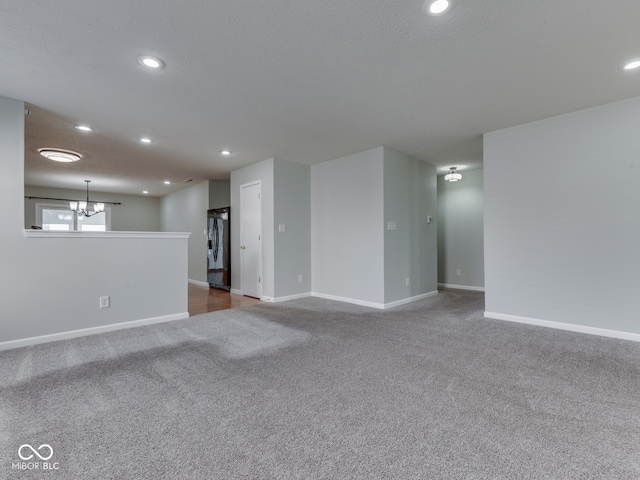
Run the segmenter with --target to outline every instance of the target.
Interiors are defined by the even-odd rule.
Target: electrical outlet
[[[298,281],[299,283],[303,283],[303,275],[299,275],[298,277]]]
[[[461,269],[457,269],[456,272],[456,276],[461,276]]]
[[[99,306],[101,309],[110,307],[110,297],[108,296],[101,296],[99,300]]]

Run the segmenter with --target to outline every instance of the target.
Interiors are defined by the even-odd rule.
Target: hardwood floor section
[[[222,290],[206,287],[189,283],[188,288],[188,310],[190,316],[203,313],[234,308],[255,304],[261,302],[258,299],[229,293]]]

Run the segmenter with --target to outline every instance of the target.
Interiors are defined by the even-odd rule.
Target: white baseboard
[[[415,296],[384,304],[384,308],[387,309],[414,302],[438,295],[438,290],[434,291]]]
[[[241,290],[237,289],[231,289],[230,292],[232,294],[239,295],[243,295],[243,292]]]
[[[314,292],[311,293],[311,296],[330,300],[343,302],[368,307],[378,309],[386,309],[421,300],[438,294],[437,291],[427,293],[412,297],[384,304],[382,303],[371,302],[350,298]]]
[[[304,298],[311,296],[311,292],[307,292],[305,293],[297,294],[286,296],[272,298],[270,301],[274,303],[276,303],[294,300]]]
[[[575,324],[571,324],[560,322],[539,319],[484,311],[484,316],[488,318],[538,326],[582,333],[600,336],[640,342],[640,334],[606,329]]]
[[[144,319],[118,323],[52,334],[9,341],[0,342],[0,351],[5,350],[63,340],[119,330],[129,328],[149,325],[188,318],[190,314],[187,312],[182,313]]]
[[[314,292],[312,292],[311,296],[325,299],[347,303],[379,309],[384,309],[384,304],[366,301],[344,297]]]
[[[484,292],[486,288],[482,287],[470,286],[462,285],[450,284],[442,283],[438,283],[438,287],[454,289],[463,290],[473,291]]]
[[[307,292],[308,293],[297,294],[286,296],[277,297],[263,296],[259,300],[270,303],[278,303],[292,300],[299,299],[311,296],[311,293]]]
[[[206,287],[210,287],[209,283],[207,282],[199,281],[191,279],[188,279],[188,283]]]

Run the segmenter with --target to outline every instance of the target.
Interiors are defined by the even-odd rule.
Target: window
[[[110,223],[111,209],[110,207],[105,206],[105,211],[90,217],[79,216],[65,204],[46,204],[36,203],[36,224],[44,230],[53,231],[82,231],[87,232],[94,231],[110,231],[111,227]]]

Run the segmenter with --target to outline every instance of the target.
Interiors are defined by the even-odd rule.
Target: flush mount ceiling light
[[[138,63],[149,68],[156,69],[162,69],[165,65],[163,61],[159,58],[147,55],[141,55],[137,57]]]
[[[446,12],[450,7],[450,2],[447,0],[437,0],[428,2],[428,12],[432,15],[440,15]]]
[[[92,132],[93,130],[94,129],[86,125],[75,125],[75,128],[82,131],[88,132]]]
[[[147,143],[147,144],[152,142],[153,141],[149,138],[147,137],[143,137],[138,140],[143,143]]]
[[[166,180],[164,182],[165,185],[170,185],[171,183],[170,181]]]
[[[227,150],[223,150],[220,152],[223,156],[227,156],[231,155],[231,151]]]
[[[80,154],[72,151],[60,149],[42,148],[44,149],[39,149],[39,153],[48,159],[54,161],[58,162],[67,163],[75,162],[80,160],[81,156]]]
[[[624,70],[632,70],[636,69],[640,67],[640,60],[636,60],[629,63],[628,63],[624,66]]]
[[[450,166],[449,173],[444,177],[446,181],[455,182],[459,181],[462,179],[462,175],[457,171],[457,167],[451,167]]]
[[[150,193],[146,190],[142,191],[143,194],[147,194]]]

